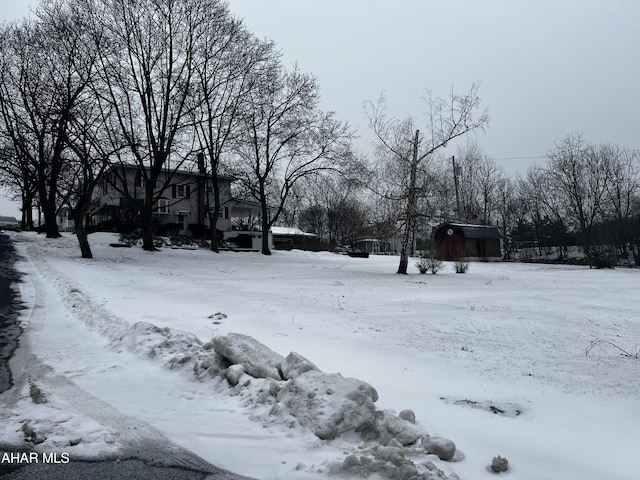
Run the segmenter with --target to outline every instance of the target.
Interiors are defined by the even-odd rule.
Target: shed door
[[[441,246],[441,258],[444,260],[457,260],[463,256],[463,251],[464,239],[461,235],[455,234],[454,235],[446,236],[443,238]]]

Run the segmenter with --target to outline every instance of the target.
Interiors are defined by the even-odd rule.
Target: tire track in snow
[[[3,411],[8,412],[15,408],[26,385],[37,383],[52,395],[62,400],[69,405],[74,413],[80,413],[100,424],[115,437],[114,442],[122,446],[122,456],[142,459],[152,464],[174,466],[218,476],[217,478],[239,479],[244,478],[217,468],[192,452],[168,440],[160,430],[141,420],[125,414],[81,388],[74,382],[41,361],[31,349],[27,334],[11,363],[15,376],[14,387],[0,396],[0,403],[4,406]],[[83,323],[90,329],[115,342],[130,329],[130,325],[98,305],[85,294],[65,275],[58,271],[47,262],[42,251],[35,245],[29,245],[22,269],[26,271],[29,285],[23,285],[22,292],[30,297],[27,303],[31,306],[23,321],[30,334],[39,334],[47,321],[47,284],[57,291],[62,302],[72,317]]]
[[[28,260],[36,273],[45,281],[54,287],[59,294],[60,298],[70,314],[83,323],[92,330],[99,333],[112,341],[116,341],[129,330],[130,326],[127,322],[114,315],[96,303],[76,285],[72,281],[69,277],[51,266],[44,258],[44,252],[35,245],[27,246],[28,254]]]

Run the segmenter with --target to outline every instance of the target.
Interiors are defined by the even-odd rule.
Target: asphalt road
[[[17,347],[18,345],[18,340],[21,330],[16,319],[19,302],[18,296],[12,287],[12,283],[17,282],[20,278],[13,267],[16,259],[15,251],[8,236],[0,233],[0,393],[4,392],[12,386],[12,375],[7,362]]]
[[[176,465],[169,461],[165,462],[146,458],[143,453],[136,456],[121,455],[116,458],[86,459],[76,458],[69,458],[67,463],[63,463],[63,457],[57,456],[58,464],[44,463],[42,453],[34,453],[31,461],[0,463],[0,479],[7,480],[144,480],[247,480],[247,477],[242,477],[212,466],[198,468]],[[32,451],[27,449],[0,445],[0,458],[4,453],[16,455],[26,455],[22,458],[28,459]]]
[[[135,445],[125,447],[117,456],[105,458],[84,458],[66,457],[59,453],[53,458],[35,450],[32,445],[21,446],[7,445],[0,437],[0,479],[17,480],[149,480],[245,480],[249,479],[215,467],[193,453],[174,444],[170,440],[156,436],[138,439]],[[15,396],[14,386],[22,372],[12,372],[9,361],[18,350],[24,358],[30,354],[23,351],[29,347],[20,345],[21,329],[17,319],[20,303],[19,296],[11,285],[21,279],[14,268],[16,253],[8,236],[0,232],[0,409],[7,408],[4,402],[11,395]],[[91,401],[90,395],[79,390],[70,380],[51,373],[60,385],[65,382],[75,388],[74,395],[82,394]],[[97,407],[106,410],[97,403]]]

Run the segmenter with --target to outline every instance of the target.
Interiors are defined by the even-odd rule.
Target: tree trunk
[[[22,195],[21,218],[21,230],[33,230],[34,225],[33,222],[33,198],[29,192],[23,192]]]
[[[145,200],[140,215],[140,220],[142,228],[142,233],[143,243],[142,248],[147,251],[158,251],[154,244],[153,237],[154,232],[153,217],[153,200],[154,196],[155,182],[148,180],[145,185]]]
[[[44,230],[46,234],[46,238],[58,238],[61,236],[58,229],[56,214],[56,201],[55,190],[49,190],[49,183],[43,168],[39,164],[38,169],[38,180],[37,189],[39,201],[39,208],[44,218]],[[39,218],[39,231],[42,231],[42,225],[40,215]]]
[[[153,239],[154,230],[153,225],[153,220],[152,205],[144,205],[142,208],[140,220],[141,220],[142,234],[143,243],[142,248],[147,251],[155,251],[157,250],[154,244]]]
[[[592,247],[592,230],[590,226],[588,227],[585,221],[581,217],[580,221],[580,225],[583,243],[583,249],[590,269],[594,267]]]
[[[86,229],[84,225],[84,215],[74,215],[74,221],[76,236],[78,240],[82,258],[86,258],[89,259],[93,258],[91,248],[88,239],[88,235]]]
[[[46,238],[58,238],[62,235],[59,232],[57,222],[55,202],[47,202],[43,207],[43,213],[45,225]]]
[[[219,249],[216,225],[217,227],[217,220],[219,217],[219,212],[221,211],[220,196],[218,177],[215,171],[212,176],[212,182],[214,202],[214,207],[212,212],[210,211],[209,219],[211,234],[210,233],[211,247],[211,251],[219,254]]]
[[[265,255],[271,255],[269,244],[269,231],[271,226],[268,213],[268,209],[267,198],[265,192],[264,186],[264,182],[260,182],[259,188],[260,190],[261,218],[262,239],[261,244],[261,253]]]
[[[262,213],[262,217],[261,221],[262,225],[262,232],[261,253],[265,255],[271,255],[269,243],[269,235],[270,225],[268,217],[268,209],[265,200],[262,204],[261,209]]]
[[[208,214],[210,229],[210,250],[215,253],[219,253],[219,249],[217,231],[216,227],[218,215],[214,210]]]
[[[405,219],[405,228],[401,245],[400,261],[397,274],[407,274],[410,244],[411,243],[416,203],[416,183],[418,160],[418,152],[419,130],[416,130],[414,139],[413,152],[410,168],[410,174],[406,212]]]

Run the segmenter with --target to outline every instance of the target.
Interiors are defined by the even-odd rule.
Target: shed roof
[[[494,226],[456,223],[447,223],[440,226],[437,230],[453,228],[459,231],[465,238],[478,239],[500,239],[501,235],[498,228]]]

